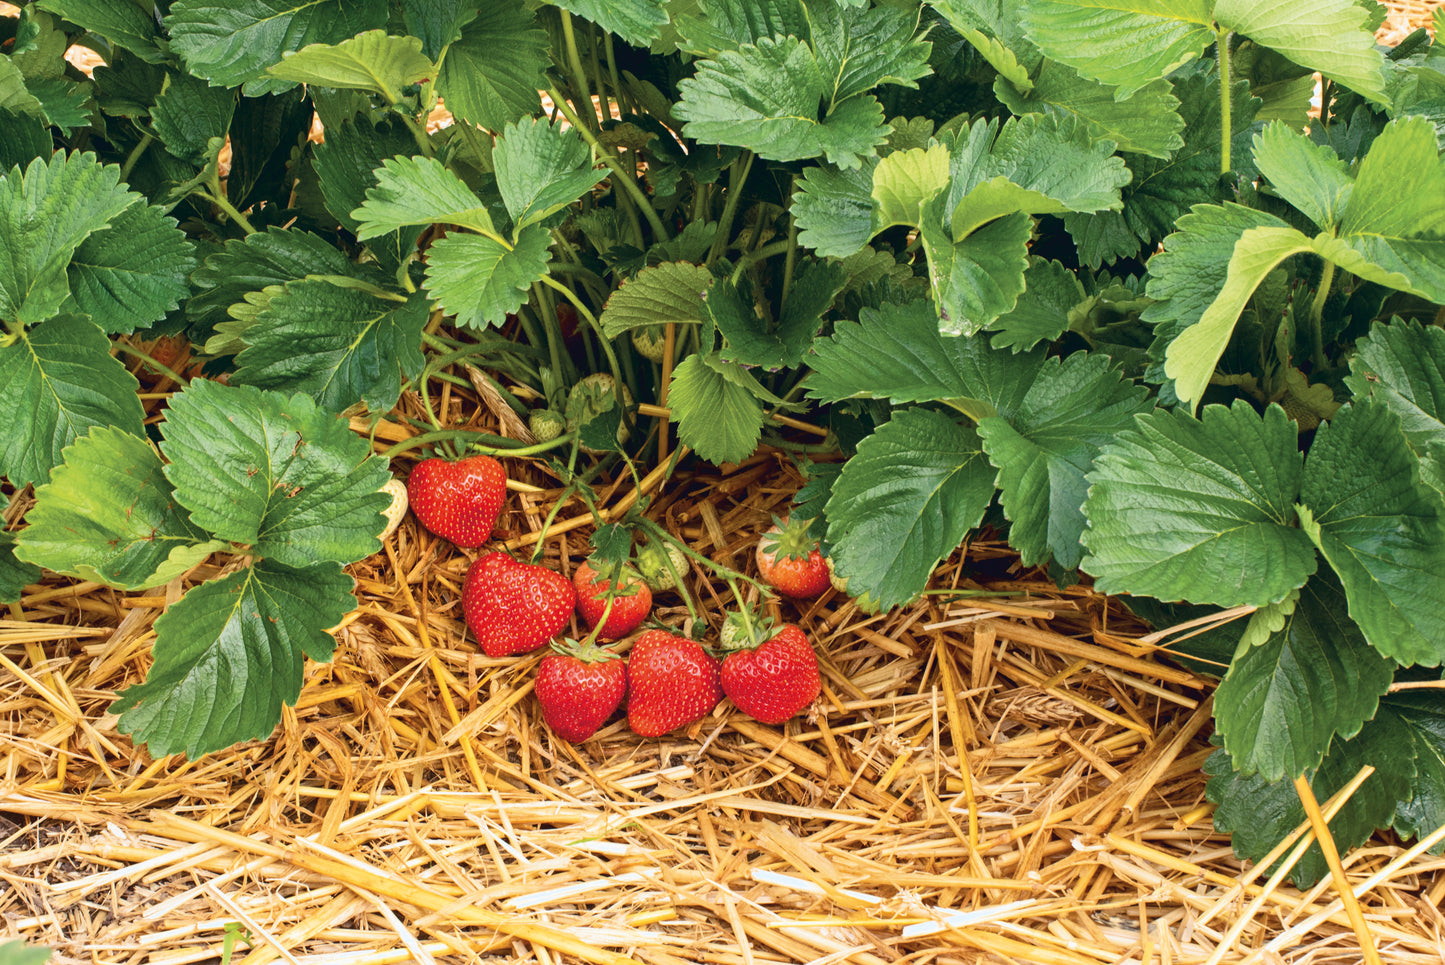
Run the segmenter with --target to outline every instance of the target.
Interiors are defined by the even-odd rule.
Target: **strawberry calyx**
[[[804,560],[819,549],[818,541],[809,534],[812,520],[801,520],[781,519],[775,515],[772,518],[775,527],[762,535],[760,539],[760,548],[777,559]]]
[[[576,659],[585,664],[600,663],[621,658],[620,654],[609,648],[599,645],[596,640],[596,629],[581,641],[568,638],[554,639],[550,646],[553,653]]]
[[[747,607],[743,607],[738,610],[727,614],[719,630],[719,642],[716,649],[720,656],[735,652],[756,649],[769,640],[775,633],[775,622],[772,618],[754,611]]]

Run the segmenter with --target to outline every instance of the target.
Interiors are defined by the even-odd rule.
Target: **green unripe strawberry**
[[[538,442],[547,442],[559,437],[566,425],[566,421],[561,414],[551,409],[533,409],[528,415],[528,427],[532,434]]]
[[[635,564],[645,583],[655,593],[673,589],[681,578],[689,572],[690,566],[687,556],[682,549],[671,543],[653,541],[637,546]]]
[[[634,347],[640,355],[656,363],[661,363],[664,359],[666,350],[665,327],[658,325],[645,325],[631,330],[631,340]]]

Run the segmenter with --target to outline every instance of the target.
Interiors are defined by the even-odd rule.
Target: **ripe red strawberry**
[[[573,586],[562,576],[542,566],[520,563],[505,553],[493,552],[480,556],[468,570],[463,593],[463,608],[466,623],[487,656],[498,657],[532,651],[546,644],[566,625],[577,600]]]
[[[472,548],[480,546],[491,536],[505,499],[506,473],[500,462],[486,455],[474,455],[455,462],[434,458],[423,460],[412,470],[407,482],[410,505],[417,518],[428,530],[460,547]]]
[[[819,551],[817,541],[808,535],[810,521],[804,520],[789,522],[779,520],[775,518],[775,524],[762,535],[757,546],[756,557],[760,578],[783,595],[797,599],[809,599],[817,596],[830,587],[829,571],[825,560]]]
[[[811,704],[821,692],[821,680],[816,656],[805,634],[796,625],[786,624],[755,648],[734,650],[722,662],[720,680],[723,691],[746,714],[763,723],[776,724],[784,722]]]
[[[615,653],[590,643],[577,644],[570,641],[565,644],[553,644],[554,652],[543,657],[538,666],[535,682],[535,693],[541,706],[544,721],[559,736],[575,744],[587,740],[604,724],[621,703],[627,689],[628,677],[626,663]]]
[[[672,730],[695,722],[707,715],[723,696],[719,681],[719,661],[704,650],[698,642],[658,630],[644,632],[629,653],[628,725],[635,733],[645,737],[659,736]]]
[[[596,634],[599,640],[617,640],[635,631],[646,618],[652,607],[652,593],[637,573],[629,568],[623,568],[619,584],[614,584],[591,566],[589,562],[582,562],[574,572],[573,585],[577,593],[577,611],[589,628],[596,627],[606,611],[607,617]],[[611,610],[607,609],[611,592]]]

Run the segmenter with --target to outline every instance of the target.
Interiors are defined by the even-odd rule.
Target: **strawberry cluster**
[[[591,738],[624,704],[628,727],[641,737],[659,736],[701,720],[726,696],[744,713],[766,724],[781,724],[814,703],[822,689],[815,651],[800,627],[774,622],[745,610],[724,621],[721,646],[715,655],[696,640],[661,629],[648,629],[635,639],[627,656],[601,644],[623,640],[638,631],[650,613],[654,594],[676,587],[691,565],[681,547],[655,539],[636,548],[636,566],[594,566],[590,560],[578,565],[571,580],[542,565],[520,562],[502,551],[484,552],[467,571],[462,602],[466,624],[486,656],[503,658],[552,646],[538,664],[534,688],[546,724],[561,738],[578,743]],[[464,548],[481,547],[491,536],[505,501],[506,473],[498,460],[479,454],[455,462],[432,457],[417,464],[407,482],[409,502],[419,521],[431,532]],[[817,596],[829,587],[828,567],[803,523],[778,522],[758,544],[757,561],[760,578],[787,598],[804,599]],[[591,631],[581,642],[558,638],[574,612]]]

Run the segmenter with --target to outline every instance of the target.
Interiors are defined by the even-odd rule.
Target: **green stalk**
[[[604,32],[605,54],[609,73],[611,77],[618,109],[620,116],[629,112],[628,106],[624,100],[624,92],[616,62],[614,50],[613,37],[610,32]]]
[[[797,264],[798,250],[797,239],[799,231],[790,204],[789,219],[789,229],[787,254],[785,259],[781,298],[780,303],[780,314],[786,306],[788,296],[790,292]],[[794,185],[797,177],[793,177]]]
[[[1313,340],[1312,361],[1316,368],[1323,368],[1326,363],[1323,344],[1322,323],[1323,312],[1332,286],[1336,265],[1331,261],[1326,259],[1316,295],[1311,303],[1310,320]]]
[[[1221,174],[1228,174],[1232,168],[1231,148],[1232,132],[1231,63],[1230,41],[1233,35],[1232,31],[1226,31],[1218,36],[1216,47],[1221,96]]]
[[[707,259],[709,263],[718,259],[726,250],[731,234],[732,224],[741,200],[743,185],[749,175],[754,156],[750,150],[746,150],[732,165],[729,173],[728,194],[715,239]]]
[[[591,93],[577,44],[575,31],[570,12],[561,7],[561,20],[568,62],[579,105],[584,104],[588,105],[586,127],[590,129],[597,127],[596,118],[591,109]],[[580,123],[574,119],[573,124]]]
[[[648,221],[654,232],[654,241],[667,240],[670,236],[649,199],[636,182],[635,178],[623,169],[616,156],[607,152],[592,133],[584,127],[580,119],[565,101],[554,86],[545,91],[558,108],[613,174],[615,179],[637,204],[638,209]]]
[[[120,181],[128,183],[131,172],[146,150],[154,140],[153,135],[146,133],[129,153],[121,169]]]

